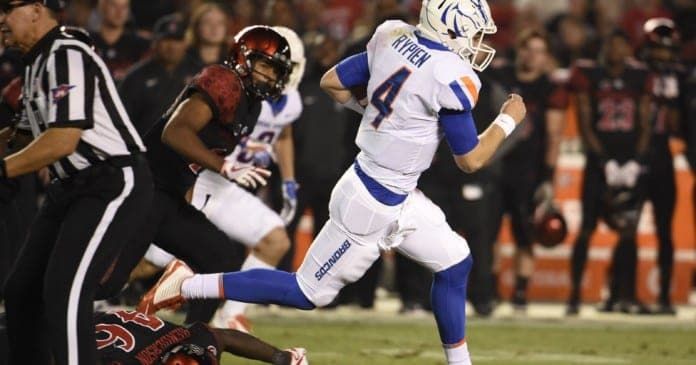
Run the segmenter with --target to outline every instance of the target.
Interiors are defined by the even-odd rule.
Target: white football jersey
[[[413,191],[422,172],[429,167],[443,135],[438,122],[440,109],[459,110],[471,110],[475,106],[481,84],[470,63],[447,49],[441,44],[422,37],[416,27],[400,21],[387,21],[378,27],[367,46],[368,61],[370,76],[367,91],[368,105],[362,119],[356,141],[361,151],[357,158],[357,162],[365,173],[394,192],[405,193]]]
[[[267,144],[274,145],[285,127],[295,122],[301,116],[303,109],[303,105],[299,91],[294,90],[286,90],[278,101],[271,103],[267,101],[263,101],[261,110],[258,121],[249,137],[253,141]],[[253,161],[253,154],[245,152],[240,146],[237,146],[232,153],[227,156],[225,160],[234,161],[241,164],[251,164]]]

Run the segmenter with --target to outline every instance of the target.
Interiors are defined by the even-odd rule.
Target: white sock
[[[213,299],[224,298],[224,290],[222,282],[222,274],[197,274],[183,281],[181,291],[182,296],[187,299]]]
[[[244,313],[248,303],[239,302],[235,301],[226,301],[224,305],[218,310],[218,315],[222,317],[222,319],[226,320],[231,319],[240,314]],[[245,271],[253,269],[274,269],[274,267],[257,258],[253,253],[248,255],[241,268],[240,271]]]
[[[164,268],[172,261],[177,258],[155,245],[151,244],[148,249],[144,257],[148,261],[154,265],[160,268]]]
[[[471,365],[471,361],[469,352],[468,347],[466,342],[462,342],[461,344],[455,345],[443,345],[448,363],[448,365]]]

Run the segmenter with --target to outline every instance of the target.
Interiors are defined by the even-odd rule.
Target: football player
[[[247,141],[236,148],[226,159],[240,166],[260,166],[265,167],[272,161],[277,161],[283,182],[284,207],[280,214],[272,210],[257,196],[240,186],[233,184],[217,173],[208,170],[201,172],[193,188],[192,205],[204,213],[208,219],[232,239],[250,248],[251,252],[240,269],[247,270],[259,268],[272,269],[276,267],[289,248],[290,242],[285,227],[294,217],[297,204],[297,184],[294,176],[294,149],[292,135],[292,125],[302,114],[302,99],[297,89],[302,78],[306,61],[304,57],[304,48],[301,40],[294,31],[285,27],[272,27],[287,40],[290,46],[293,69],[285,89],[279,98],[269,98],[263,101],[259,119]],[[247,303],[228,301],[216,314],[212,323],[216,327],[249,331],[248,321],[243,314]],[[147,259],[164,267],[172,260],[173,256],[160,252],[155,248],[151,248],[146,255]],[[253,28],[244,29],[242,33]]]
[[[345,59],[325,74],[321,82],[323,89],[338,102],[363,114],[356,142],[361,150],[354,165],[349,168],[334,188],[329,206],[330,218],[315,239],[297,274],[280,271],[259,269],[227,274],[196,275],[179,263],[172,264],[140,308],[153,311],[163,304],[177,303],[184,298],[225,298],[254,303],[274,303],[307,310],[329,304],[344,285],[360,278],[384,250],[395,250],[423,264],[434,272],[431,300],[448,364],[471,364],[465,336],[465,307],[467,282],[472,260],[466,240],[449,228],[443,212],[416,188],[419,177],[429,166],[443,135],[449,143],[458,166],[464,171],[473,172],[484,166],[504,140],[525,117],[525,107],[520,95],[511,95],[490,127],[478,135],[471,113],[478,99],[480,83],[475,72],[487,68],[496,51],[483,43],[483,36],[497,32],[487,1],[441,0],[425,0],[422,5],[420,25],[413,26],[400,21],[387,21],[378,27],[364,52]],[[360,89],[364,93],[366,84],[367,99],[355,98]]]
[[[212,171],[229,182],[252,188],[264,184],[269,172],[263,169],[224,159],[240,141],[251,133],[258,119],[264,99],[278,97],[285,86],[292,68],[289,45],[280,34],[268,27],[257,27],[240,34],[227,62],[206,67],[183,91],[166,114],[146,135],[147,154],[152,170],[155,183],[155,194],[151,212],[140,228],[137,242],[121,253],[118,265],[104,285],[101,298],[117,293],[127,280],[131,271],[144,255],[151,242],[200,270],[207,272],[218,272],[222,270],[238,270],[242,261],[228,236],[207,219],[204,214],[189,204],[190,191],[201,168]],[[189,310],[187,321],[210,321],[218,303],[201,303]]]
[[[586,159],[582,189],[582,220],[581,229],[573,249],[571,271],[572,286],[567,311],[568,315],[576,315],[579,311],[581,283],[588,252],[589,239],[596,226],[601,213],[608,216],[619,207],[618,211],[624,212],[626,204],[615,199],[623,189],[632,190],[632,201],[637,194],[650,138],[649,109],[652,89],[649,75],[646,69],[632,60],[632,50],[626,35],[618,30],[605,39],[600,63],[589,60],[578,60],[574,68],[569,83],[571,91],[577,96],[580,129],[585,149]],[[634,208],[635,212],[630,219],[614,226],[620,236],[614,257],[611,294],[603,308],[611,311],[621,296],[623,309],[629,311],[642,308],[632,308],[635,300],[635,270],[637,258],[636,240],[638,217],[638,209]]]
[[[536,201],[548,201],[553,199],[553,180],[556,163],[558,157],[567,101],[565,90],[558,82],[554,82],[547,73],[550,61],[549,48],[550,43],[545,34],[535,31],[527,31],[518,35],[515,64],[504,64],[490,68],[489,76],[503,86],[507,92],[520,94],[525,100],[528,112],[527,121],[506,143],[509,148],[502,157],[503,173],[499,188],[503,204],[499,204],[501,208],[495,221],[499,225],[505,212],[510,214],[512,230],[517,248],[515,254],[515,281],[512,302],[516,309],[525,310],[527,303],[527,287],[534,268],[532,244],[535,240],[532,222]]]
[[[234,330],[224,330],[211,328],[201,322],[186,326],[180,326],[158,318],[134,311],[122,310],[108,313],[100,312],[94,315],[97,351],[100,364],[121,365],[135,364],[144,365],[218,365],[223,352],[275,365],[309,365],[305,349],[299,348],[280,350],[253,336]],[[4,314],[0,314],[0,363],[5,364],[7,343]]]
[[[648,161],[648,173],[646,177],[647,198],[652,204],[659,245],[658,254],[658,263],[660,275],[657,313],[666,314],[677,314],[671,302],[670,294],[674,253],[672,234],[672,224],[676,202],[676,185],[673,158],[669,145],[669,139],[681,129],[679,125],[680,117],[685,91],[684,81],[688,78],[685,68],[678,61],[680,37],[673,21],[666,18],[652,18],[644,24],[645,39],[641,52],[641,57],[653,73],[654,78],[653,87],[652,133]]]

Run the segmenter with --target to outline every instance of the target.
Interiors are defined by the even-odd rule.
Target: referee
[[[54,0],[33,1],[1,0],[0,5],[0,27],[6,45],[18,48],[24,53],[23,115],[31,127],[34,140],[28,147],[0,161],[0,183],[48,166],[54,179],[6,284],[6,305],[11,364],[93,365],[98,364],[92,305],[97,285],[107,276],[114,258],[132,238],[131,233],[146,214],[152,195],[152,183],[148,166],[142,155],[146,149],[125,112],[108,69],[90,46],[62,31],[55,16],[64,1]]]

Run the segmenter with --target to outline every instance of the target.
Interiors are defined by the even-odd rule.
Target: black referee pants
[[[93,301],[99,282],[125,243],[130,242],[137,226],[144,218],[152,200],[152,182],[150,171],[143,157],[132,158],[129,166],[121,167],[106,163],[91,167],[69,180],[52,184],[6,284],[6,303],[8,336],[10,345],[10,365],[38,364],[52,364],[51,355],[57,365],[97,365],[96,341],[93,317]]]
[[[19,193],[11,200],[7,202],[0,202],[0,302],[4,299],[3,285],[16,259],[20,249],[26,239],[30,225],[35,216],[38,209],[37,197],[38,193],[37,188],[37,179],[36,174],[24,175],[19,179],[20,187]]]
[[[140,261],[151,243],[155,244],[188,264],[196,273],[212,273],[238,271],[241,267],[244,256],[240,254],[234,242],[211,222],[207,218],[204,214],[192,206],[184,198],[156,188],[152,206],[148,219],[138,229],[136,243],[121,253],[110,279],[102,286],[97,299],[105,299],[116,295],[127,282],[131,272]],[[187,323],[200,322],[209,322],[220,303],[218,299],[191,302],[186,320]]]

